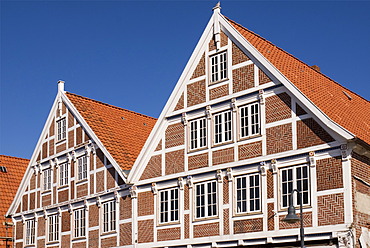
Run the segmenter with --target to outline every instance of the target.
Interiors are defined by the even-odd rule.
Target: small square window
[[[176,188],[174,189],[161,190],[159,193],[160,211],[160,223],[166,223],[179,221],[179,190]]]
[[[65,139],[66,137],[66,118],[63,118],[57,121],[57,141],[60,141]]]
[[[226,51],[210,56],[211,76],[211,83],[217,82],[222,80],[227,79],[227,52]]]

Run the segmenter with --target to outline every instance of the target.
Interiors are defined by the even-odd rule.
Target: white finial
[[[217,11],[216,10],[219,12],[221,8],[220,5],[220,0],[215,6],[214,8],[213,6],[213,11]]]
[[[65,82],[61,80],[59,80],[58,83],[58,91],[64,92],[64,84]]]

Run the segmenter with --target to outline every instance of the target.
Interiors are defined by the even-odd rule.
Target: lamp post
[[[300,221],[300,234],[301,248],[304,248],[304,233],[303,220],[303,216],[302,195],[300,191],[296,189],[293,189],[290,195],[290,202],[287,216],[282,220],[285,222],[290,223],[292,224],[297,222]],[[300,203],[300,217],[297,216],[295,212],[295,208],[293,202],[293,196],[294,192],[297,192],[297,197],[299,197]]]

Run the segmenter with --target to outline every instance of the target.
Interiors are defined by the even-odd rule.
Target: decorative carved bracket
[[[134,185],[130,187],[129,190],[131,197],[132,198],[137,198],[137,187]]]
[[[266,163],[265,162],[261,162],[259,168],[259,170],[262,176],[265,176],[268,169]]]
[[[190,189],[191,188],[193,187],[193,180],[192,176],[188,175],[190,176],[187,176],[187,183]]]
[[[211,113],[211,106],[209,105],[207,106],[206,107],[206,115],[208,119],[211,119],[212,114]]]
[[[233,175],[232,168],[227,168],[227,170],[226,174],[229,182],[233,181]]]
[[[277,172],[277,160],[276,159],[272,159],[271,162],[271,168],[273,172],[273,174],[276,174]]]
[[[183,178],[181,177],[179,177],[178,180],[178,185],[181,191],[182,190],[184,189],[184,185],[185,183]]]
[[[236,99],[237,98],[232,98],[231,101],[231,107],[233,112],[237,112]]]
[[[261,90],[259,90],[259,96],[260,104],[263,104],[261,105],[265,104],[265,101],[264,92],[261,88]]]
[[[310,152],[309,153],[309,162],[311,167],[315,167],[316,166],[316,162],[315,153],[316,152],[312,151]]]
[[[187,116],[186,113],[182,113],[182,115],[181,120],[184,126],[187,126],[188,122],[187,120]]]
[[[219,169],[218,168],[216,175],[216,176],[218,183],[222,183],[223,179],[222,181],[222,171]]]
[[[156,183],[152,183],[151,189],[154,195],[155,195],[159,192],[158,191]]]

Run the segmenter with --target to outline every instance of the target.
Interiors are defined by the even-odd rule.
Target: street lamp
[[[303,216],[302,195],[300,191],[296,189],[293,189],[290,195],[290,202],[287,216],[282,220],[285,222],[292,224],[297,222],[300,221],[300,234],[301,248],[304,248],[304,233],[303,220]],[[294,192],[297,192],[297,197],[299,197],[300,205],[300,217],[297,216],[295,212],[295,208],[293,204],[293,196]]]

